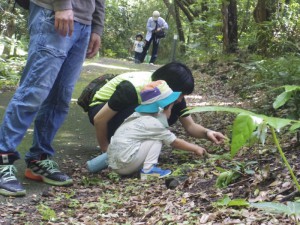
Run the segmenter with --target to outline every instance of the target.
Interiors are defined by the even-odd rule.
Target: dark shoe
[[[15,176],[15,174],[17,171],[14,165],[0,165],[0,194],[6,196],[22,196],[26,195],[26,191],[21,184],[17,179]]]
[[[67,175],[61,172],[58,167],[57,163],[51,160],[47,159],[43,160],[38,160],[30,161],[27,166],[27,168],[25,172],[25,177],[32,180],[41,181],[48,184],[58,186],[69,186],[73,184],[73,180]]]

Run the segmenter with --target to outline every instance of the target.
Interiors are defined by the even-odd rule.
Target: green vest
[[[140,71],[142,72],[130,72],[121,74],[117,76],[111,80],[96,92],[90,105],[90,106],[94,106],[108,101],[111,97],[115,91],[117,86],[123,81],[129,81],[135,88],[138,98],[138,102],[140,105],[141,101],[140,92],[144,86],[152,81],[151,76],[152,76],[152,72]]]

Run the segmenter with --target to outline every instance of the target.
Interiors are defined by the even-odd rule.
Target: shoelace
[[[44,160],[38,161],[37,163],[41,166],[47,169],[47,171],[48,171],[52,174],[56,172],[60,172],[60,170],[58,168],[58,164],[52,160],[46,159]]]
[[[18,179],[15,176],[15,174],[17,171],[16,167],[13,165],[4,165],[6,166],[1,166],[0,169],[0,174],[2,174],[2,177],[5,182],[16,180]]]

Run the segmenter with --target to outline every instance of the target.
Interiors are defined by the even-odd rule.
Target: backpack
[[[15,0],[15,4],[17,4],[23,8],[27,10],[29,9],[30,1],[31,0]]]
[[[105,74],[93,80],[85,87],[77,101],[77,104],[81,106],[86,113],[89,109],[89,106],[92,102],[92,100],[96,92],[102,87],[110,80],[116,76],[117,75],[111,74]]]

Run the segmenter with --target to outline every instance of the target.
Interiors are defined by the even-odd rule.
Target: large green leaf
[[[225,196],[221,199],[220,199],[213,203],[214,206],[219,207],[245,207],[243,206],[247,207],[249,206],[249,202],[245,201],[247,200],[241,199],[232,199],[232,201],[228,195],[223,195]]]
[[[234,206],[243,207],[243,206],[247,207],[249,206],[249,202],[248,202],[244,199],[235,199],[231,200],[228,204],[228,206]]]
[[[288,202],[287,205],[281,203],[267,202],[263,202],[259,203],[250,203],[250,206],[253,207],[267,211],[269,211],[275,213],[280,213],[288,215],[300,215],[300,203],[296,202]]]
[[[236,118],[233,124],[232,138],[231,147],[231,156],[234,157],[240,148],[248,141],[251,136],[253,132],[256,127],[256,125],[254,121],[250,115],[243,114],[239,114]]]
[[[206,112],[210,111],[217,112],[228,112],[245,115],[252,116],[254,117],[251,119],[255,120],[255,118],[259,119],[263,119],[267,124],[273,127],[277,130],[279,130],[284,127],[288,125],[292,122],[296,122],[298,121],[292,120],[279,118],[264,116],[266,115],[261,115],[253,113],[253,112],[238,108],[221,106],[206,106],[202,107],[196,107],[191,109],[184,113],[187,114],[199,112]],[[249,118],[248,121],[250,121]]]
[[[292,94],[292,92],[288,91],[290,92],[286,92],[286,91],[277,96],[273,104],[273,108],[276,109],[277,109],[283,105],[291,98]]]
[[[300,128],[300,121],[296,123],[295,123],[290,127],[290,131],[294,131]]]
[[[298,121],[286,119],[271,117],[266,116],[253,113],[253,112],[238,108],[222,106],[205,106],[201,107],[196,107],[189,110],[184,114],[187,114],[201,112],[206,112],[210,111],[215,112],[229,112],[239,114],[236,119],[233,126],[233,130],[231,148],[231,156],[233,157],[242,146],[248,141],[252,134],[256,126],[260,124],[262,120],[270,126],[278,130],[292,123],[295,123],[290,130],[294,130],[299,128]]]
[[[300,91],[300,86],[292,85],[287,85],[285,86],[284,87],[286,92],[299,91]]]
[[[267,123],[268,124],[277,130],[279,130],[284,127],[290,124],[293,120],[278,118],[273,117],[269,117],[265,116],[264,119]]]

